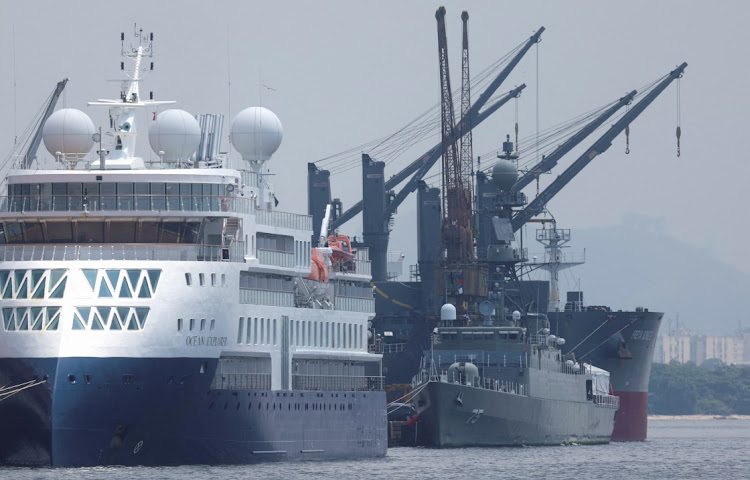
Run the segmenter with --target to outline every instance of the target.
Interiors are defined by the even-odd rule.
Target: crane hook
[[[676,129],[677,145],[677,157],[680,157],[680,145],[681,131],[681,127],[678,125]]]
[[[628,124],[625,128],[626,142],[626,146],[625,153],[628,154],[630,153],[629,144],[629,138],[630,128]]]

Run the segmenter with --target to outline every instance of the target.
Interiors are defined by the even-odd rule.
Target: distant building
[[[654,351],[653,362],[658,363],[667,363],[674,361],[681,363],[693,362],[697,365],[701,365],[707,359],[717,359],[728,365],[750,365],[750,332],[745,331],[733,336],[708,336],[694,334],[684,329],[675,329],[667,335],[659,336]]]

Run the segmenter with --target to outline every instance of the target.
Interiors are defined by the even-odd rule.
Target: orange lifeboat
[[[318,248],[311,248],[311,274],[305,278],[327,284],[329,275],[328,268],[326,260],[326,256],[323,252],[324,249]]]
[[[355,272],[354,254],[349,237],[342,234],[335,234],[328,237],[327,240],[328,245],[331,250],[331,263],[335,271],[350,272]]]

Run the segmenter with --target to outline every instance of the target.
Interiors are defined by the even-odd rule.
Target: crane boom
[[[471,87],[468,38],[468,22],[469,16],[467,11],[463,11],[461,17],[463,26],[462,33],[462,78],[461,101],[461,117],[466,123],[466,127],[464,133],[460,137],[459,162],[466,207],[468,210],[467,228],[471,231],[473,188],[473,180],[474,174],[473,161],[472,128],[470,111],[471,109]]]
[[[532,46],[540,41],[541,35],[545,30],[544,26],[539,28],[524,44],[495,78],[485,89],[474,103],[470,111],[472,115],[471,118],[473,127],[477,126],[492,113],[498,109],[506,101],[493,103],[487,110],[491,112],[479,111],[486,104]],[[441,144],[437,144],[399,172],[386,181],[385,190],[391,190],[418,170],[427,172],[440,157]],[[336,229],[362,212],[363,202],[360,200],[340,215],[331,225],[331,229]],[[458,134],[462,136],[464,120],[463,117],[456,127]],[[512,91],[517,93],[512,96],[507,96],[503,99],[509,99],[517,96],[525,85]],[[418,180],[411,189],[410,193],[418,186]]]
[[[56,87],[51,96],[49,102],[31,141],[28,148],[23,157],[22,168],[28,168],[36,158],[38,149],[42,139],[43,128],[47,120],[54,111],[57,102],[69,79],[66,78],[57,83]]]
[[[586,166],[597,156],[604,152],[611,146],[611,142],[658,97],[671,82],[682,76],[687,63],[683,63],[672,71],[641,100],[636,104],[614,124],[584,153],[559,176],[538,196],[522,210],[515,215],[511,222],[514,233],[518,230],[529,220],[534,216],[542,212],[546,204]]]
[[[434,156],[435,160],[425,162],[415,174],[411,178],[387,206],[383,213],[382,222],[388,221],[390,217],[407,197],[411,193],[416,190],[420,182],[434,164],[437,158],[440,158],[441,152],[441,144],[436,144],[426,155]],[[522,84],[481,112],[474,120],[475,125],[479,125],[486,119],[510,100],[517,97],[526,86]],[[460,124],[457,128],[457,135],[462,135],[462,130]],[[344,219],[342,224],[349,219]]]
[[[535,34],[530,37],[503,69],[485,89],[474,103],[470,111],[474,120],[473,125],[476,126],[476,118],[481,108],[486,104],[528,51],[532,45],[538,42],[545,28],[541,27]],[[390,178],[385,185],[386,190],[392,189],[421,167],[421,166],[427,159],[426,153],[401,171]],[[465,122],[462,117],[457,126],[463,132],[461,125]],[[361,205],[359,204],[359,210],[361,210]],[[437,160],[438,156],[433,162]]]
[[[471,214],[466,207],[466,193],[463,183],[462,170],[456,144],[457,140],[455,129],[455,116],[450,77],[445,20],[446,9],[441,6],[435,14],[437,22],[441,109],[442,169],[442,182],[443,226],[441,230],[442,241],[446,250],[446,259],[449,264],[467,261],[470,250],[469,246],[464,245],[464,232],[471,231],[467,224]]]
[[[512,187],[511,191],[516,192],[520,191],[524,188],[543,172],[549,171],[557,165],[558,160],[566,154],[581,142],[589,135],[598,128],[620,108],[631,103],[637,91],[633,90],[628,94],[621,98],[613,105],[604,112],[581,129],[548,155],[542,158],[540,162],[525,173],[520,178]]]
[[[383,213],[384,217],[383,222],[387,220],[389,216],[393,214],[398,207],[407,197],[411,193],[416,190],[421,180],[440,157],[442,144],[438,143],[429,150],[416,162],[419,167],[407,183],[388,205]],[[513,98],[517,98],[526,87],[523,83],[506,94],[477,115],[473,120],[473,125],[477,126],[480,124]],[[335,230],[353,218],[362,211],[362,206],[363,202],[361,200],[347,210],[333,221],[330,226],[331,230]],[[462,124],[460,124],[456,127],[457,135],[462,135]],[[392,189],[387,181],[385,185],[385,189]]]

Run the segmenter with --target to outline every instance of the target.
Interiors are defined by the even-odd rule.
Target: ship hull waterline
[[[590,403],[543,399],[443,382],[429,382],[417,396],[418,424],[418,442],[423,445],[435,447],[457,447],[480,446],[486,447],[575,444],[601,444],[610,442],[616,410],[612,408],[598,407]]]
[[[381,391],[276,391],[259,389],[237,390],[211,389],[210,382],[217,364],[215,359],[185,358],[142,359],[122,358],[78,358],[0,359],[0,377],[4,382],[20,373],[34,373],[43,383],[11,396],[1,402],[0,421],[6,432],[0,438],[0,465],[69,467],[116,465],[242,464],[272,461],[341,459],[384,456],[387,448],[387,424],[385,418],[385,393]],[[120,372],[130,372],[124,379]],[[68,372],[89,372],[82,375]]]

